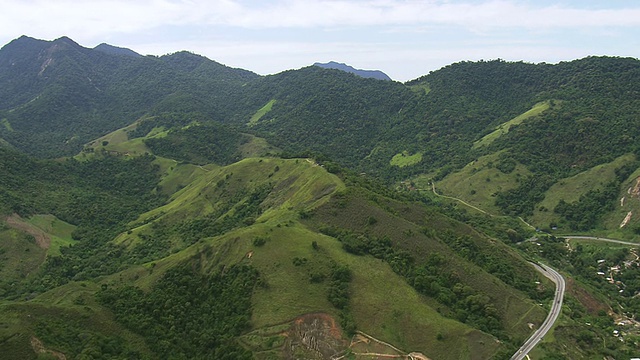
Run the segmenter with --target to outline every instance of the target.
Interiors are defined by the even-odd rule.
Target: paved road
[[[540,328],[534,332],[534,333],[524,344],[511,358],[511,360],[523,360],[527,355],[547,333],[551,328],[560,314],[566,285],[563,277],[555,270],[543,264],[539,264],[532,263],[537,270],[556,284],[556,289],[554,298],[550,312]],[[592,240],[617,244],[640,247],[640,243],[629,242],[620,240],[599,237],[572,235],[556,235],[556,237],[567,239],[575,239]],[[435,184],[431,183],[433,193],[438,196],[458,201],[485,214],[492,215],[483,210],[476,207],[460,199],[452,197],[441,195],[436,192]],[[519,216],[518,218],[528,226],[534,228]],[[524,241],[532,241],[537,238],[534,237]]]
[[[552,268],[546,265],[532,263],[537,270],[556,284],[556,288],[553,302],[549,313],[543,323],[524,344],[511,358],[511,360],[523,360],[527,355],[547,333],[551,328],[557,319],[561,312],[562,304],[565,291],[565,282],[563,277],[556,271]]]
[[[567,235],[565,236],[561,235],[557,235],[557,237],[568,239],[573,239],[594,240],[604,242],[614,243],[619,244],[633,246],[639,246],[640,248],[640,243],[629,242],[620,240],[606,238],[598,237],[587,236]]]

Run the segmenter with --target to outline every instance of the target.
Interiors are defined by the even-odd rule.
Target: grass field
[[[255,126],[263,116],[269,112],[272,108],[276,101],[275,99],[272,99],[255,113],[251,118],[247,124],[249,126]]]
[[[13,132],[13,129],[9,121],[5,118],[4,117],[1,121],[0,119],[0,124],[4,126],[7,131],[12,132]]]
[[[239,151],[242,158],[258,157],[262,157],[266,156],[280,153],[279,149],[271,145],[263,138],[258,137],[251,135],[245,135],[249,137],[249,141],[246,142],[239,146]]]
[[[545,316],[544,311],[521,293],[513,289],[475,265],[463,260],[441,241],[423,234],[423,229],[428,229],[435,235],[453,230],[458,236],[470,236],[481,252],[491,254],[500,254],[504,261],[512,266],[514,271],[534,281],[538,280],[547,283],[529,265],[525,265],[523,259],[507,246],[501,243],[481,236],[474,230],[464,225],[418,206],[413,206],[380,199],[364,200],[368,197],[351,194],[344,200],[333,200],[316,210],[315,214],[308,222],[314,226],[320,226],[327,223],[337,227],[365,233],[375,236],[388,236],[395,245],[410,253],[417,259],[423,259],[436,252],[447,259],[447,264],[443,266],[443,270],[454,271],[459,277],[461,282],[490,296],[492,305],[496,307],[505,325],[513,335],[525,337],[529,333],[527,322],[541,322]],[[392,339],[387,336],[394,332],[408,336],[406,332],[397,332],[397,328],[386,335],[378,328],[365,332],[382,339]],[[374,260],[371,266],[377,270],[388,265],[379,260]],[[423,298],[423,300],[433,308],[441,306],[435,299]],[[369,297],[390,297],[391,295],[373,291],[368,293]],[[368,218],[376,219],[375,225],[369,225]],[[392,342],[403,340],[396,336]],[[440,357],[430,354],[436,358]]]
[[[424,94],[424,95],[428,94],[431,90],[430,86],[428,84],[424,83],[422,84],[421,84],[409,86],[410,89],[415,92],[419,94]]]
[[[404,167],[414,165],[422,161],[422,153],[417,153],[410,155],[406,150],[404,152],[394,155],[390,161],[390,165],[393,166]]]
[[[0,350],[4,359],[44,359],[61,358],[60,355],[54,357],[50,354],[68,354],[74,350],[79,353],[83,349],[87,354],[102,339],[108,337],[113,341],[125,341],[130,349],[134,349],[142,354],[149,354],[149,350],[141,337],[125,329],[112,318],[111,313],[95,303],[93,293],[96,289],[89,283],[71,283],[53,291],[41,295],[32,301],[19,303],[7,302],[0,303],[0,312],[3,316],[0,321]],[[42,354],[37,354],[34,342],[38,343]]]
[[[180,262],[197,258],[205,271],[218,271],[221,267],[243,262],[251,264],[259,270],[263,284],[256,288],[253,298],[252,329],[259,329],[286,322],[306,313],[326,312],[337,317],[338,311],[327,301],[328,280],[333,264],[346,264],[355,274],[350,286],[352,311],[358,329],[407,351],[419,351],[436,358],[451,359],[481,354],[479,358],[488,358],[500,347],[491,336],[475,331],[468,326],[442,316],[433,306],[437,303],[418,294],[384,262],[369,256],[357,256],[346,253],[336,239],[321,234],[298,222],[299,212],[313,209],[326,203],[329,194],[343,190],[344,186],[338,178],[306,159],[246,159],[233,165],[191,175],[194,179],[181,190],[176,193],[168,204],[141,217],[140,221],[171,221],[175,219],[201,216],[209,212],[220,189],[216,185],[222,178],[229,182],[224,188],[231,192],[233,188],[258,186],[267,182],[274,184],[273,190],[263,203],[266,210],[253,225],[235,230],[218,237],[205,239],[164,259],[156,261],[153,267],[148,264],[132,268],[105,281],[132,281],[137,285],[147,289],[165,271]],[[505,303],[499,306],[508,313],[521,314],[530,310],[520,308],[524,303],[505,293]],[[481,280],[486,275],[473,275],[474,280],[483,286],[494,287],[493,280]],[[252,241],[257,237],[267,238],[265,245],[257,246]],[[324,277],[323,281],[311,282],[312,275]],[[379,216],[379,223],[385,223],[384,219]],[[313,241],[318,245],[316,250],[312,245]],[[138,229],[143,232],[147,224]]]
[[[450,174],[440,181],[436,183],[436,188],[439,193],[461,199],[492,214],[499,214],[499,210],[495,205],[495,199],[494,194],[499,191],[504,191],[517,187],[517,181],[520,177],[524,178],[531,173],[524,165],[517,164],[514,170],[508,174],[503,173],[494,166],[500,161],[499,159],[500,153],[495,153],[481,157],[470,163],[460,170]],[[430,189],[424,179],[417,178],[415,181],[421,188]]]
[[[72,233],[75,228],[75,226],[65,222],[52,215],[35,215],[28,220],[28,223],[32,224],[51,236],[51,242],[47,254],[55,256],[60,255],[60,248],[74,244],[76,241],[72,239]]]
[[[631,154],[627,154],[619,157],[611,162],[596,166],[588,170],[568,178],[562,179],[555,184],[546,192],[544,200],[537,204],[531,222],[541,227],[548,227],[551,222],[558,223],[560,219],[558,215],[553,212],[553,210],[561,200],[571,203],[575,202],[584,194],[591,190],[601,189],[606,184],[615,179],[615,169],[633,161],[636,158]],[[606,228],[605,233],[612,231],[617,231],[622,220],[628,212],[636,209],[640,210],[640,200],[631,198],[626,194],[627,188],[632,186],[632,181],[628,181],[628,186],[623,189],[619,198],[627,196],[626,202],[625,206],[620,206],[620,202],[617,203],[616,210],[607,217]],[[630,179],[635,179],[634,175]]]
[[[542,310],[522,294],[473,264],[466,262],[435,236],[428,236],[423,228],[437,234],[449,230],[472,237],[482,252],[489,248],[509,258],[516,266],[524,266],[523,261],[504,245],[482,236],[469,227],[416,204],[398,202],[364,190],[349,190],[340,179],[308,159],[249,158],[225,167],[182,164],[159,157],[158,163],[164,176],[159,189],[170,197],[167,204],[142,215],[130,225],[130,233],[124,232],[113,242],[132,245],[144,240],[139,234],[152,234],[154,224],[168,224],[205,217],[221,207],[221,201],[268,185],[269,193],[259,201],[262,213],[245,226],[234,228],[219,236],[204,237],[187,247],[174,246],[171,255],[98,279],[94,282],[71,283],[42,294],[15,314],[6,309],[8,330],[0,335],[21,332],[29,333],[32,322],[23,318],[28,314],[39,314],[53,324],[60,324],[60,316],[82,319],[67,325],[72,333],[84,327],[89,332],[128,335],[96,301],[93,294],[104,285],[133,284],[147,290],[168,270],[187,260],[199,264],[202,271],[213,273],[237,263],[251,264],[259,271],[261,280],[252,297],[251,331],[268,330],[308,313],[326,313],[339,319],[339,312],[328,300],[329,278],[335,265],[347,265],[354,275],[350,283],[350,311],[358,329],[407,352],[418,351],[434,359],[488,359],[503,346],[493,337],[443,315],[448,310],[434,299],[419,294],[385,262],[370,256],[358,256],[345,252],[339,240],[319,233],[313,221],[345,227],[351,226],[376,236],[389,235],[397,246],[412,253],[418,260],[436,251],[448,260],[443,270],[454,272],[461,282],[487,294],[505,322],[505,328],[519,336],[527,332],[526,323],[545,316]],[[60,246],[69,240],[73,227],[49,216],[37,216],[30,220],[32,224],[59,238]],[[21,233],[5,229],[0,236],[13,236],[16,244],[13,251],[23,251]],[[244,340],[260,343],[283,340],[256,336]],[[144,342],[132,335],[132,346],[144,352]],[[267,240],[261,246],[253,241],[259,237]],[[367,222],[368,217],[375,217],[376,223]],[[234,213],[235,206],[221,217]],[[18,264],[7,270],[16,272]],[[513,271],[530,271],[523,267]],[[30,249],[31,254],[37,254],[37,249]]]
[[[369,256],[357,256],[346,253],[336,239],[312,231],[294,220],[284,225],[255,224],[193,246],[158,262],[151,274],[144,266],[113,277],[120,279],[137,278],[136,284],[147,288],[165,269],[190,258],[199,258],[205,271],[216,271],[221,267],[243,262],[256,266],[261,275],[263,285],[256,288],[253,298],[252,329],[260,329],[290,321],[305,313],[326,312],[337,317],[337,312],[327,300],[328,278],[333,264],[347,265],[355,275],[350,285],[352,313],[359,329],[406,351],[420,351],[439,359],[473,358],[470,354],[477,354],[478,358],[487,358],[497,350],[498,346],[493,337],[476,331],[461,323],[444,317],[431,307],[427,299],[417,293],[384,262]],[[263,246],[254,246],[252,240],[258,236],[268,237]],[[314,283],[309,280],[314,273],[324,274],[325,281]],[[293,259],[301,260],[297,266]],[[315,240],[317,249],[311,245]]]
[[[9,283],[26,279],[35,274],[48,256],[60,255],[60,248],[75,243],[71,236],[74,226],[62,221],[51,215],[36,215],[28,219],[23,219],[16,216],[12,218],[13,226],[3,226],[0,231],[0,281]]]
[[[498,138],[504,134],[508,133],[510,128],[515,125],[517,125],[528,119],[538,115],[552,107],[551,106],[551,101],[544,101],[534,105],[531,109],[524,113],[504,123],[499,125],[494,131],[486,135],[482,138],[474,143],[473,146],[474,149],[482,146],[486,146],[490,144]]]
[[[46,258],[46,250],[38,246],[33,236],[14,229],[6,229],[0,231],[0,281],[9,284],[14,281],[20,281],[25,279],[34,274]]]
[[[132,124],[114,131],[95,140],[85,145],[85,149],[89,149],[95,152],[102,150],[135,156],[142,155],[146,153],[152,153],[148,147],[144,143],[142,138],[129,139],[128,133],[137,127],[138,121]],[[86,150],[75,156],[76,159],[81,160],[93,157],[94,156],[92,152],[87,152]]]

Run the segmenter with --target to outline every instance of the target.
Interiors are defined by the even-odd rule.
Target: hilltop
[[[586,243],[563,242],[561,235],[580,233],[637,241],[640,233],[638,119],[640,60],[627,58],[590,57],[554,65],[499,61],[458,62],[406,83],[381,81],[315,65],[268,76],[226,66],[186,50],[160,57],[144,56],[109,45],[88,49],[65,37],[48,42],[23,36],[0,48],[0,273],[1,353],[25,359],[43,356],[139,358],[259,358],[327,357],[372,352],[403,357],[414,350],[434,359],[508,359],[543,318],[554,288],[528,261],[550,262],[570,278],[569,291],[559,325],[534,356],[560,354],[566,358],[632,355],[634,336],[620,343],[612,334],[613,319],[633,319],[639,307],[632,267],[635,252]],[[600,279],[602,259],[621,270],[624,283]]]

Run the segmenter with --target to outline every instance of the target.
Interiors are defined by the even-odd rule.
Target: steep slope
[[[82,47],[68,38],[61,38],[50,42],[22,37],[0,48],[0,104],[0,118],[5,126],[0,130],[2,138],[21,150],[41,156],[52,156],[69,155],[77,152],[85,142],[131,123],[143,114],[152,110],[159,111],[169,106],[175,111],[174,104],[179,100],[183,111],[194,107],[211,117],[222,117],[224,113],[222,109],[228,101],[228,94],[257,75],[245,70],[232,69],[199,56],[184,52],[158,57],[140,57],[122,56]]]
[[[323,69],[316,66],[311,66],[300,70],[288,71],[275,75],[262,78],[247,85],[244,89],[245,109],[250,110],[247,114],[239,113],[231,120],[266,138],[271,143],[290,153],[298,154],[307,151],[322,153],[350,167],[371,170],[362,163],[370,155],[392,125],[404,121],[404,108],[415,101],[415,94],[403,85],[396,82],[383,82],[372,79],[365,79],[348,73]]]
[[[526,322],[541,322],[545,312],[534,303],[541,294],[533,284],[539,277],[525,261],[505,248],[502,256],[491,255],[490,247],[502,247],[463,225],[417,203],[391,199],[362,188],[347,175],[349,185],[309,159],[250,158],[224,167],[173,165],[158,184],[162,189],[177,181],[171,174],[180,173],[183,183],[166,204],[140,215],[124,226],[117,226],[120,235],[103,244],[87,229],[73,231],[78,243],[46,261],[21,287],[29,297],[17,296],[0,309],[12,325],[3,329],[2,353],[27,354],[35,337],[45,349],[74,356],[91,351],[105,355],[144,358],[145,354],[162,357],[169,352],[187,357],[199,348],[200,335],[188,334],[196,325],[201,335],[209,333],[211,357],[224,354],[289,357],[295,354],[316,354],[313,347],[304,346],[294,333],[306,334],[309,329],[290,330],[301,322],[334,324],[332,345],[327,351],[337,354],[347,350],[349,336],[357,329],[408,352],[419,351],[436,358],[487,358],[510,350],[498,343],[495,336],[514,345],[529,332]],[[365,252],[357,251],[346,235],[377,242],[378,252],[364,246]],[[196,313],[216,307],[206,324],[193,320]],[[58,335],[83,333],[88,341],[76,342]],[[97,158],[79,164],[90,169],[102,160]],[[149,311],[162,303],[165,316]],[[456,244],[474,248],[472,257]],[[215,324],[228,324],[225,336]],[[64,323],[56,314],[75,320]],[[217,297],[220,292],[227,294],[225,302]],[[184,287],[195,292],[178,291]]]
[[[469,101],[476,88],[494,96],[503,104],[525,104],[524,99],[529,98],[529,107],[507,119],[485,123],[484,131],[475,136],[475,142],[443,152],[444,156],[455,155],[458,166],[447,165],[414,180],[426,189],[431,178],[448,195],[456,197],[496,214],[518,215],[529,219],[536,226],[546,228],[559,227],[561,232],[600,229],[612,234],[618,230],[618,225],[602,219],[612,217],[613,205],[621,199],[614,194],[622,193],[621,185],[638,165],[632,160],[616,165],[620,174],[607,180],[616,182],[611,196],[602,194],[602,183],[594,181],[579,186],[571,180],[577,174],[596,170],[595,166],[605,166],[616,158],[637,153],[637,144],[631,140],[637,137],[637,80],[640,75],[640,63],[637,59],[592,57],[556,65],[505,64],[497,63],[493,65],[513,77],[515,81],[497,77],[498,82],[488,79],[485,73],[480,74],[473,72],[489,65],[484,63],[473,67],[468,64],[451,66],[469,68],[467,75],[471,79],[484,79],[482,85],[475,84],[468,90],[457,90],[451,85],[446,88],[456,91],[448,95],[453,99]],[[582,217],[583,225],[578,226],[560,215],[551,220],[550,216],[561,197],[573,204],[570,216]],[[589,193],[590,198],[597,199],[588,211],[578,215],[574,210],[588,205],[576,203],[580,195]],[[464,135],[465,125],[461,124],[454,133],[459,140],[452,141],[451,147],[469,135]],[[432,87],[435,79],[446,74],[433,73],[420,80]],[[486,88],[504,83],[504,87],[520,85],[503,93],[499,89],[492,93]],[[506,72],[510,67],[529,68],[520,75]],[[635,236],[628,226],[623,236]],[[564,195],[559,195],[552,187],[563,189]],[[428,96],[435,96],[436,90],[432,89]],[[454,79],[449,79],[451,84],[460,84]],[[504,109],[495,114],[505,114]],[[549,215],[539,216],[548,211]]]
[[[640,63],[637,59],[594,57],[552,65],[487,61],[456,63],[405,84],[364,79],[348,73],[313,67],[262,77],[185,52],[159,57],[127,57],[84,48],[65,37],[51,42],[22,37],[0,49],[0,142],[0,183],[2,304],[3,322],[0,347],[19,358],[35,358],[33,350],[52,349],[76,356],[94,351],[113,357],[193,357],[198,350],[206,357],[319,357],[303,340],[320,336],[325,357],[348,352],[348,337],[357,329],[400,348],[397,354],[417,350],[435,358],[504,358],[544,316],[543,304],[550,286],[516,253],[496,239],[512,242],[534,258],[545,257],[591,286],[573,285],[555,345],[550,344],[546,354],[572,346],[580,351],[564,352],[568,357],[614,355],[616,346],[599,349],[600,340],[617,343],[610,331],[613,316],[634,317],[637,312],[634,275],[634,252],[574,247],[552,236],[532,241],[519,217],[553,234],[579,232],[638,239],[638,94]],[[618,261],[629,287],[599,278],[597,261],[605,257]],[[9,149],[14,148],[44,157],[78,153],[76,160],[38,161]],[[373,180],[402,181],[403,193],[381,187]],[[277,146],[289,160],[266,157],[239,159],[275,151]],[[615,315],[617,296],[628,312]],[[477,207],[467,213],[464,206],[452,196]],[[450,198],[429,197],[434,188]],[[56,247],[43,247],[48,236]]]

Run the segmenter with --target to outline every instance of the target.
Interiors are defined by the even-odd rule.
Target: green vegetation
[[[522,122],[538,115],[550,108],[550,101],[545,101],[535,104],[531,109],[504,123],[499,125],[496,130],[486,135],[482,138],[473,144],[473,148],[478,148],[482,146],[487,146],[504,134],[509,132],[509,129],[513,126],[521,124]]]
[[[561,321],[538,349],[540,357],[556,353],[568,358],[628,356],[636,338],[628,335],[623,345],[613,338],[608,308],[627,318],[637,315],[637,256],[631,251],[570,247],[554,238],[532,240],[532,226],[556,233],[574,231],[636,239],[640,236],[638,109],[640,62],[636,59],[593,57],[554,65],[488,61],[456,63],[407,83],[376,81],[314,66],[266,76],[224,66],[186,51],[160,57],[124,57],[83,48],[66,37],[50,42],[22,37],[2,48],[0,62],[0,240],[0,352],[14,358],[48,358],[60,352],[68,358],[237,358],[320,357],[318,350],[303,345],[310,332],[334,354],[349,355],[348,336],[360,330],[407,351],[419,350],[434,358],[507,358],[543,319],[552,285],[525,261],[542,257],[574,277]],[[598,257],[621,267],[612,282],[597,275]],[[315,321],[330,335],[304,327]],[[42,70],[43,55],[51,65]],[[33,159],[23,153],[56,160]]]
[[[13,127],[12,129],[11,125],[7,119],[6,118],[1,120],[0,119],[0,124],[2,124],[5,128],[7,131],[11,132],[13,131]]]
[[[635,156],[631,154],[627,154],[618,158],[611,162],[596,166],[590,169],[570,177],[564,178],[552,185],[546,193],[544,200],[539,203],[534,211],[532,219],[535,223],[540,224],[544,227],[551,223],[560,224],[560,219],[553,211],[561,200],[563,200],[568,203],[573,203],[590,191],[602,189],[604,185],[613,181],[616,179],[615,170],[635,161]],[[618,218],[617,225],[622,221]]]
[[[417,207],[395,202],[369,194],[363,196],[357,192],[338,197],[318,209],[308,221],[318,226],[320,230],[339,239],[345,250],[361,256],[368,254],[388,262],[390,268],[420,292],[431,297],[444,315],[489,329],[498,323],[505,324],[514,332],[527,332],[526,325],[518,320],[531,310],[528,316],[538,314],[535,305],[518,301],[510,292],[498,284],[504,282],[522,289],[534,298],[544,295],[533,289],[536,274],[516,264],[522,263],[506,249],[499,258],[492,259],[496,244],[473,236],[474,252],[478,263],[502,279],[498,280],[481,269],[472,270],[467,267],[468,262],[440,240],[438,234],[448,229],[456,228],[454,238],[465,238],[463,234],[468,234],[463,226]],[[496,310],[495,314],[500,320],[494,324],[476,322],[474,315],[470,315],[463,299],[472,295],[481,298],[487,295]],[[435,292],[427,292],[427,287],[416,287],[416,278],[425,276],[429,278],[425,283],[441,284]],[[468,287],[468,293],[454,295],[452,288],[457,282],[460,287]],[[442,262],[437,265],[429,265],[428,261],[435,253]],[[373,198],[379,209],[362,198]],[[468,269],[458,278],[461,272],[454,270],[463,267]],[[369,217],[374,217],[377,221],[370,226]],[[494,334],[500,334],[500,328],[492,328]],[[479,316],[487,321],[492,318],[485,315]],[[398,222],[396,216],[401,216],[403,221]],[[483,307],[473,310],[485,311]],[[428,269],[424,266],[435,266]],[[470,272],[476,275],[469,277]]]
[[[458,171],[450,173],[441,180],[436,182],[436,190],[442,194],[456,197],[493,214],[500,214],[500,209],[495,205],[496,195],[500,192],[510,190],[518,186],[518,182],[532,174],[528,169],[503,153],[499,152],[481,157],[471,162]],[[422,190],[430,190],[430,185],[426,177],[422,176],[414,180]]]
[[[441,270],[446,261],[441,256],[433,255],[424,261],[425,265],[416,266],[415,261],[409,253],[393,249],[390,238],[369,238],[364,235],[356,235],[345,230],[325,229],[329,236],[337,237],[346,251],[358,255],[368,254],[386,261],[396,273],[407,278],[408,282],[414,286],[418,292],[435,298],[444,305],[450,308],[451,315],[458,320],[469,324],[483,331],[496,335],[500,337],[502,329],[496,309],[489,306],[489,298],[485,295],[479,294],[470,287],[458,282],[454,274]],[[337,299],[331,302],[338,308],[344,308],[346,300],[344,296],[336,295]],[[473,248],[466,247],[463,251],[476,253]]]
[[[249,126],[255,126],[261,118],[271,110],[276,101],[275,99],[272,99],[255,113],[247,124]]]
[[[566,358],[589,357],[605,354],[620,358],[634,355],[640,340],[640,335],[630,319],[635,318],[640,310],[640,302],[636,294],[639,290],[637,248],[586,240],[572,240],[567,243],[563,239],[550,236],[537,239],[535,243],[522,243],[523,250],[535,256],[541,257],[554,266],[565,271],[571,276],[569,296],[564,310],[565,318],[555,330],[554,341],[548,342],[541,348],[549,354],[563,354]],[[572,342],[578,346],[563,348],[561,343]]]
[[[422,153],[417,153],[410,156],[406,151],[401,153],[394,155],[390,161],[390,165],[400,167],[404,167],[414,165],[422,161]]]
[[[107,287],[96,294],[100,303],[112,310],[117,320],[133,331],[144,336],[149,346],[158,357],[182,359],[251,359],[251,353],[239,346],[235,339],[249,326],[251,293],[258,279],[258,273],[250,267],[236,266],[226,270],[222,273],[205,276],[194,272],[191,265],[175,266],[164,275],[147,294],[132,286],[115,288]]]
[[[60,249],[63,247],[67,247],[76,243],[72,235],[76,228],[76,227],[57,218],[51,215],[34,215],[29,219],[29,223],[35,226],[43,231],[51,237],[51,242],[47,254],[50,256],[56,256],[61,254]]]

